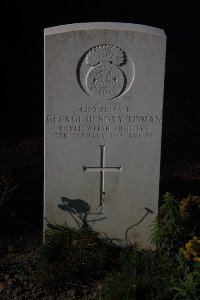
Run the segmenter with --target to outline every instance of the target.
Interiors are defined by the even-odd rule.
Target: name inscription
[[[84,106],[78,108],[74,114],[70,115],[51,114],[46,116],[47,124],[52,127],[56,139],[103,139],[107,138],[116,139],[121,139],[125,138],[130,140],[135,139],[151,139],[154,135],[155,128],[161,124],[162,120],[162,115],[144,115],[131,113],[130,107],[119,107],[121,106],[113,107],[90,107]]]

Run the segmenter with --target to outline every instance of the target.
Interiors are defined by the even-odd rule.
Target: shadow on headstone
[[[62,210],[68,212],[74,220],[80,229],[81,228],[87,228],[90,227],[91,229],[95,222],[101,221],[107,218],[103,216],[102,207],[101,209],[100,207],[98,212],[91,212],[91,208],[87,202],[81,199],[70,199],[66,197],[61,197],[62,204],[59,204],[58,207]]]
[[[132,228],[137,226],[138,225],[146,218],[148,214],[153,213],[154,213],[152,210],[146,207],[143,208],[147,211],[146,212],[142,218],[136,223],[127,228],[125,232],[125,240],[127,245],[128,243],[128,241],[130,244],[130,240],[129,242],[128,240],[128,233]]]

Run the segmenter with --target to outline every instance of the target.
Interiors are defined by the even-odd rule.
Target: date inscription
[[[52,133],[56,139],[105,139],[107,138],[120,140],[125,139],[133,140],[134,139],[152,139],[156,133],[157,128],[161,126],[163,116],[154,114],[145,115],[141,114],[134,114],[129,107],[115,106],[116,107],[107,106],[97,107],[83,106],[78,108],[74,113],[70,115],[50,114],[46,116],[46,124],[52,128]]]

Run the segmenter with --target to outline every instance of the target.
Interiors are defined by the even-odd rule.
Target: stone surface
[[[111,238],[122,241],[130,241],[144,248],[150,247],[150,225],[156,217],[158,206],[160,159],[165,56],[166,38],[163,30],[141,25],[113,23],[90,23],[86,24],[74,24],[54,27],[45,29],[45,192],[45,199],[44,212],[46,230],[49,224],[62,224],[66,222],[70,227],[76,227],[88,224],[95,230],[103,232]]]

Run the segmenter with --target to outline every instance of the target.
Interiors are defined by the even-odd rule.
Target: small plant
[[[199,300],[200,279],[200,278],[199,274],[195,273],[190,273],[186,275],[184,279],[179,278],[177,282],[173,283],[169,290],[173,291],[175,294],[172,300]]]
[[[57,288],[58,291],[62,287],[68,289],[72,287],[76,287],[77,291],[83,288],[83,286],[91,286],[97,280],[101,280],[115,263],[115,258],[119,250],[118,250],[117,246],[114,252],[113,250],[113,246],[102,239],[98,233],[93,231],[89,228],[79,229],[70,229],[67,225],[56,226],[54,230],[46,236],[46,241],[40,252],[38,260],[38,268],[37,277],[41,278],[41,282],[47,289],[51,290]]]
[[[194,300],[199,299],[198,293],[200,286],[200,272],[195,270],[196,266],[200,261],[200,239],[193,233],[200,234],[200,223],[199,219],[200,207],[200,197],[190,195],[179,203],[179,201],[171,194],[167,193],[164,197],[164,203],[161,207],[161,213],[154,223],[152,233],[152,239],[156,246],[160,258],[164,256],[169,257],[170,261],[167,265],[171,267],[171,271],[158,272],[166,275],[164,282],[167,282],[165,289],[172,297],[168,299],[181,299]]]
[[[188,214],[193,215],[200,212],[200,198],[199,196],[195,196],[189,195],[188,197],[184,198],[183,199],[180,204],[180,212],[183,214]]]
[[[185,247],[180,248],[179,253],[180,251],[180,254],[184,255],[184,257],[190,260],[192,260],[196,262],[200,262],[200,238],[199,238],[195,236],[185,244]]]
[[[103,287],[104,295],[104,300],[134,300],[137,287],[137,278],[141,270],[142,266],[141,262],[142,260],[142,254],[137,250],[135,246],[131,245],[122,249],[120,255],[118,259],[118,265],[117,270],[114,271],[112,275],[108,275],[106,279]]]
[[[114,245],[112,241],[104,238],[98,233],[93,231],[90,226],[79,226],[79,229],[70,229],[67,225],[59,226],[55,226],[54,230],[46,236],[46,240],[39,257],[36,275],[39,280],[41,285],[54,292],[55,296],[59,295],[59,291],[64,288],[67,292],[72,288],[77,299],[82,296],[85,289],[84,295],[89,294],[93,286],[101,286],[101,290],[98,295],[98,299],[107,300],[136,300],[140,299],[149,300],[199,300],[200,280],[200,231],[198,226],[199,218],[196,213],[199,206],[199,197],[195,196],[189,196],[180,202],[172,194],[168,193],[164,197],[164,202],[160,209],[160,214],[153,225],[152,234],[152,239],[156,246],[156,251],[150,251],[140,250],[131,244],[122,244],[119,246]],[[84,221],[82,225],[88,225]]]
[[[180,204],[180,212],[182,216],[185,223],[185,227],[187,228],[190,233],[190,236],[199,235],[200,233],[200,219],[199,217],[200,213],[200,198],[199,196],[195,196],[189,195],[189,196],[183,199]]]
[[[104,288],[104,300],[133,300],[137,298],[135,298],[136,284],[136,278],[130,274],[124,271],[118,272],[120,271],[117,271],[110,275],[105,279]]]
[[[10,197],[12,192],[17,186],[13,184],[11,177],[1,176],[0,179],[0,211],[7,202],[9,198]]]
[[[153,225],[152,234],[151,239],[152,237],[152,242],[156,245],[157,253],[164,254],[173,257],[176,255],[179,248],[182,244],[185,239],[184,237],[188,235],[183,226],[183,222],[182,217],[179,210],[179,203],[177,199],[170,193],[166,193],[164,196],[164,202],[160,209],[160,215],[156,219]]]

